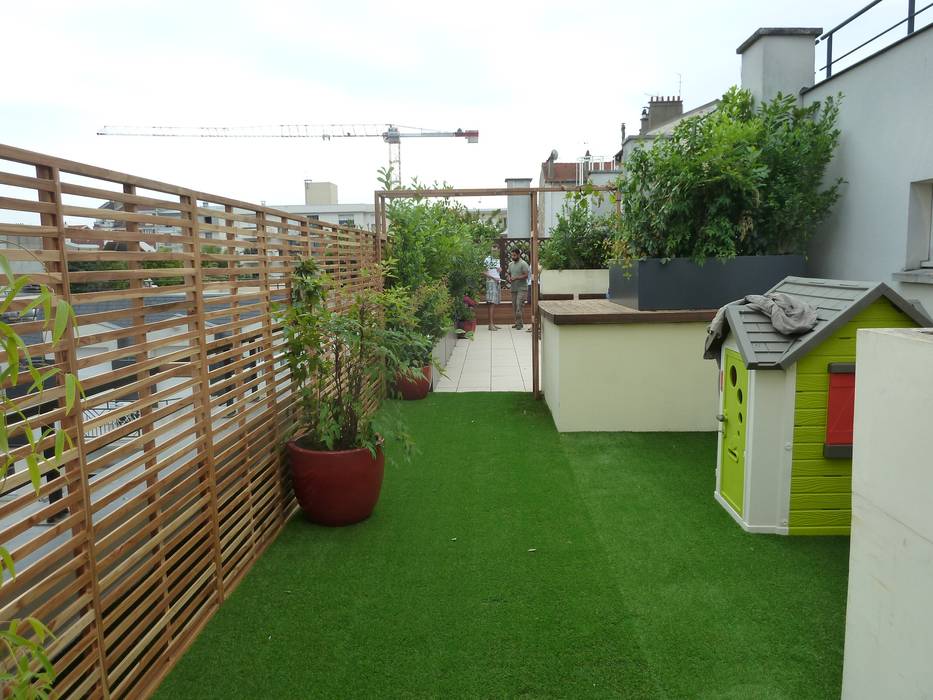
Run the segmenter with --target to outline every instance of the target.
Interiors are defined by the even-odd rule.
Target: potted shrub
[[[543,298],[560,297],[570,295],[574,297],[605,297],[609,286],[609,262],[614,234],[618,226],[618,217],[614,214],[599,214],[595,208],[604,202],[600,193],[578,192],[569,195],[548,238],[542,240],[539,247],[540,277],[540,290]]]
[[[408,447],[405,432],[379,408],[382,388],[400,372],[408,371],[404,358],[405,349],[414,341],[406,329],[388,328],[382,320],[388,304],[384,293],[373,289],[352,289],[321,274],[314,260],[303,260],[292,275],[292,303],[279,311],[286,340],[286,355],[295,388],[296,423],[287,447],[293,487],[298,501],[307,518],[316,523],[333,526],[348,525],[368,518],[379,500],[384,468],[383,439],[395,435]],[[380,268],[370,274],[382,274]]]
[[[476,331],[476,310],[477,302],[471,297],[467,295],[463,295],[459,302],[454,304],[458,318],[456,327],[468,335]]]
[[[394,391],[404,400],[416,400],[425,398],[430,390],[432,374],[433,359],[432,355],[433,343],[431,338],[420,330],[418,318],[416,314],[416,300],[406,287],[395,287],[383,293],[384,319],[387,328],[395,331],[408,339],[404,346],[400,348],[398,362],[403,369],[397,372],[393,380]]]
[[[625,173],[620,181],[621,217],[613,252],[619,263],[610,272],[610,299],[638,309],[687,308],[715,308],[750,293],[763,292],[785,276],[804,274],[807,243],[838,197],[839,180],[824,188],[823,177],[838,141],[838,97],[800,109],[794,97],[780,95],[756,107],[749,91],[731,88],[714,112],[682,120],[668,137],[658,138],[650,148],[635,150],[625,163]]]

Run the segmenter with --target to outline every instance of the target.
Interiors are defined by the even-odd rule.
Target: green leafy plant
[[[391,284],[417,290],[440,280],[444,280],[452,305],[453,320],[464,320],[463,309],[457,302],[465,294],[476,298],[484,287],[485,258],[501,230],[496,216],[485,217],[450,199],[416,198],[391,200],[387,207],[389,255],[396,261],[396,276]],[[411,183],[413,189],[426,189],[415,180]]]
[[[51,332],[52,348],[60,344],[70,323],[76,325],[74,312],[66,300],[56,299],[46,285],[38,285],[34,291],[28,277],[15,275],[6,257],[0,254],[0,268],[7,281],[0,294],[0,344],[6,356],[0,367],[0,456],[0,492],[18,461],[25,463],[37,499],[41,493],[41,475],[61,465],[66,450],[73,448],[72,438],[63,427],[34,428],[25,405],[25,397],[40,396],[46,386],[60,378],[64,389],[65,413],[69,414],[75,409],[78,396],[83,392],[75,374],[61,372],[57,367],[43,368],[31,355],[24,341],[15,328],[16,321],[41,312],[43,332]],[[7,652],[8,659],[0,669],[0,686],[14,698],[51,698],[56,674],[43,644],[54,636],[45,625],[33,617],[23,620],[15,619],[8,621],[6,630],[0,630],[0,642]],[[14,579],[16,575],[14,559],[5,547],[0,547],[0,585],[4,584],[4,572]],[[19,435],[26,439],[25,450],[11,449],[11,438]],[[9,388],[28,385],[21,399],[10,396]],[[45,457],[46,446],[50,443],[54,446],[52,457]],[[33,640],[24,634],[23,629],[32,630]]]
[[[385,327],[408,339],[408,343],[399,348],[400,361],[404,366],[414,369],[419,369],[431,363],[431,356],[433,345],[432,339],[419,329],[419,320],[416,315],[415,299],[406,287],[393,287],[383,292],[381,298]]]
[[[600,201],[602,195],[598,193],[577,192],[569,195],[560,213],[549,238],[542,240],[539,245],[539,262],[544,269],[601,269],[607,267],[611,254],[611,245],[618,228],[618,221],[615,215],[599,215],[594,213],[591,204]]]
[[[330,451],[366,448],[374,455],[381,439],[393,437],[410,449],[410,440],[396,412],[389,410],[379,411],[381,389],[400,374],[414,376],[408,352],[418,341],[417,330],[410,327],[389,327],[382,319],[398,300],[372,287],[359,288],[360,279],[352,285],[333,280],[321,272],[313,259],[304,259],[292,273],[292,304],[277,308],[276,313],[283,323],[286,342],[286,357],[295,383],[298,418],[293,431],[302,447]],[[385,274],[384,266],[380,265],[363,273],[363,281]]]
[[[732,87],[714,112],[682,120],[668,138],[658,138],[651,148],[636,149],[625,163],[625,174],[620,182],[621,211],[620,232],[613,246],[614,256],[627,264],[637,259],[687,257],[700,261],[709,258],[729,259],[739,255],[805,253],[807,243],[838,197],[841,179],[823,187],[824,172],[834,153],[840,133],[836,126],[840,96],[799,108],[793,96],[780,95],[756,107],[749,91]]]

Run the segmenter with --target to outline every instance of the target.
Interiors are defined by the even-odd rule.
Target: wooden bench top
[[[586,325],[609,324],[709,322],[715,316],[716,310],[675,310],[641,311],[617,304],[606,299],[594,300],[555,300],[538,302],[542,316],[557,325]]]

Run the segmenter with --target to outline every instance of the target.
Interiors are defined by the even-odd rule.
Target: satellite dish
[[[556,161],[558,157],[558,152],[556,149],[552,149],[551,154],[550,152],[549,160],[553,161],[557,162]]]

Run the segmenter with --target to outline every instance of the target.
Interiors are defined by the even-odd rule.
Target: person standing
[[[523,305],[527,295],[530,267],[527,262],[522,259],[519,248],[514,248],[511,252],[511,262],[508,267],[509,279],[511,283],[511,289],[512,301],[515,323],[512,327],[519,330],[523,328]]]
[[[501,278],[500,274],[499,261],[496,255],[499,249],[495,246],[492,253],[485,261],[486,269],[484,273],[486,283],[485,298],[489,315],[488,329],[491,331],[496,331],[500,328],[494,324],[494,319],[495,307],[501,302],[500,289]]]

